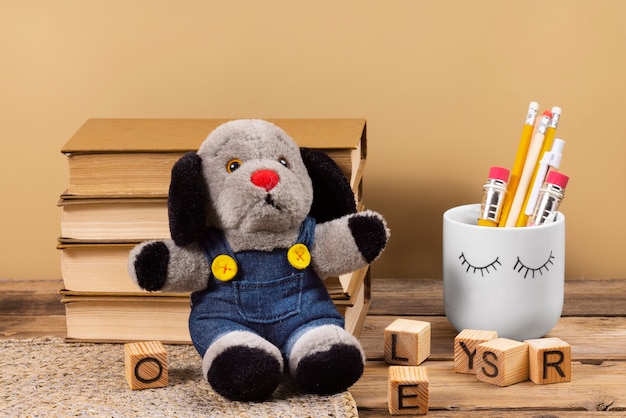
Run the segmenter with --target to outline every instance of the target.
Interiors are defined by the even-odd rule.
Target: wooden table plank
[[[453,372],[453,339],[457,333],[444,316],[442,279],[375,279],[372,288],[372,304],[360,338],[369,361],[364,377],[350,389],[358,404],[361,417],[387,416],[387,366],[383,361],[383,329],[399,317],[431,322],[431,356],[423,365],[429,368],[431,391],[429,416],[499,417],[512,415],[526,417],[548,416],[552,417],[605,416],[626,416],[624,376],[626,361],[626,280],[620,279],[609,280],[573,279],[566,282],[563,316],[548,336],[556,336],[571,344],[574,363],[572,383],[538,386],[529,381],[506,388],[502,388],[477,381],[473,375],[460,375]]]
[[[563,316],[548,336],[556,336],[571,344],[574,361],[572,382],[540,386],[527,382],[503,388],[476,381],[475,376],[455,374],[452,369],[453,339],[456,333],[443,314],[442,279],[375,279],[373,283],[372,304],[360,338],[368,359],[365,375],[350,389],[359,407],[360,416],[365,418],[387,416],[387,366],[383,361],[383,329],[399,317],[431,322],[431,356],[423,365],[429,368],[431,388],[429,416],[442,417],[456,416],[493,418],[511,415],[525,417],[547,416],[568,418],[581,416],[626,417],[626,279],[567,279]],[[23,338],[66,334],[64,311],[58,292],[62,285],[62,280],[22,281],[0,280],[0,338]]]
[[[626,317],[563,317],[546,337],[557,337],[572,345],[572,359],[586,363],[597,363],[603,360],[626,360]],[[427,316],[404,316],[400,318],[431,322],[431,353],[430,360],[452,360],[454,356],[453,341],[457,333],[445,317]],[[366,353],[366,357],[371,360],[381,360],[384,356],[384,341],[383,330],[399,316],[368,316],[360,336],[360,340]]]
[[[572,382],[544,385],[537,385],[528,381],[506,387],[501,387],[477,381],[475,375],[454,373],[452,361],[427,361],[421,364],[429,369],[429,411],[485,411],[489,410],[510,411],[602,411],[626,411],[626,361],[605,361],[601,365],[572,363]],[[350,389],[360,410],[387,411],[387,391],[386,386],[388,367],[383,361],[368,362],[364,376]]]
[[[369,315],[444,315],[442,279],[373,279],[372,284],[372,302],[369,311]],[[626,316],[626,279],[566,279],[563,316]]]
[[[63,285],[61,280],[12,281],[10,280],[0,280],[0,315],[64,315],[65,311],[63,306],[60,301],[61,299],[59,292]]]
[[[65,315],[0,315],[0,338],[26,338],[50,336],[66,337],[67,333],[66,322]]]
[[[581,418],[583,415],[586,418],[624,418],[625,414],[621,411],[585,411],[584,415],[579,411],[547,410],[529,410],[525,411],[505,409],[501,410],[496,409],[492,410],[464,411],[429,411],[426,418],[448,418],[452,417],[473,418],[501,418],[505,417],[528,418]],[[359,418],[370,418],[389,417],[388,412],[379,410],[367,410],[361,409],[359,412]],[[425,416],[407,415],[409,417],[423,417]]]

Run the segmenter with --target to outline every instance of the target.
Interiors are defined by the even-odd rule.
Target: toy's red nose
[[[279,176],[275,171],[271,170],[259,170],[251,174],[251,182],[255,185],[264,189],[269,192],[271,190],[278,184],[279,180]]]

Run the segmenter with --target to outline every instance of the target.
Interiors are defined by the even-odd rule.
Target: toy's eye
[[[289,162],[284,157],[280,157],[278,160],[278,162],[287,168],[290,168]]]
[[[242,161],[238,159],[232,159],[227,163],[226,168],[229,173],[231,173],[238,169],[242,164]]]

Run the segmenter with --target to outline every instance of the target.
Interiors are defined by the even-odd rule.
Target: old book
[[[169,343],[191,343],[188,328],[188,318],[190,310],[189,296],[184,295],[162,294],[139,295],[103,294],[62,291],[62,300],[66,313],[67,335],[68,341],[117,342],[156,340]],[[336,306],[346,321],[345,329],[357,337],[360,332],[369,306],[369,280],[363,282],[357,292],[357,296],[353,304]]]
[[[67,157],[69,169],[69,182],[67,194],[85,196],[166,196],[169,185],[171,167],[185,152],[197,150],[201,143],[214,128],[227,121],[226,119],[89,119],[67,142],[61,150]],[[366,139],[366,124],[364,119],[267,119],[282,128],[302,147],[321,149],[334,159],[351,184],[358,184],[358,179],[362,174],[367,152]]]
[[[67,155],[70,174],[68,190],[61,197],[58,205],[62,208],[61,235],[58,247],[62,252],[61,264],[64,283],[64,301],[68,315],[68,337],[90,340],[96,332],[99,340],[126,340],[128,335],[109,329],[107,324],[118,322],[121,326],[132,318],[151,317],[151,311],[167,316],[171,313],[187,318],[190,297],[186,294],[144,292],[134,286],[127,274],[127,260],[130,249],[143,240],[168,238],[167,201],[171,166],[186,152],[196,150],[209,133],[226,119],[89,119],[61,150]],[[359,209],[362,209],[362,179],[367,150],[365,121],[361,119],[282,119],[272,121],[287,131],[300,146],[321,149],[334,159],[351,183]],[[329,279],[324,282],[338,309],[345,314],[350,327],[360,330],[361,318],[369,305],[369,268]],[[169,329],[169,321],[165,319],[156,332],[148,331],[150,338],[160,339],[158,335],[167,334],[170,341],[184,341],[188,338]],[[94,315],[102,318],[103,324],[94,323],[82,330],[81,324]],[[141,332],[131,328],[129,335],[140,336]],[[148,326],[144,323],[136,326],[142,329]]]
[[[150,295],[151,293],[141,290],[133,283],[128,275],[127,264],[130,251],[137,243],[129,242],[89,243],[70,240],[63,240],[59,242],[58,247],[61,251],[61,269],[65,290],[76,292],[101,293],[101,294]],[[336,304],[353,304],[357,296],[359,286],[365,279],[368,267],[337,277],[330,277],[325,280],[326,288]]]
[[[128,241],[137,242],[154,239],[165,239],[170,237],[168,218],[167,201],[166,197],[156,198],[152,197],[140,198],[77,198],[70,195],[62,195],[58,203],[61,208],[61,239],[68,239],[89,242],[114,242]]]
[[[167,197],[135,197],[85,198],[66,194],[62,194],[57,204],[61,209],[61,239],[88,242],[138,242],[155,239],[165,239],[170,237],[167,203]],[[354,187],[357,206],[361,211],[363,207],[361,200],[361,182]]]
[[[118,342],[156,340],[169,343],[187,343],[191,341],[188,329],[188,320],[190,309],[189,298],[185,296],[163,295],[138,296],[124,295],[109,295],[83,294],[63,291],[62,302],[66,310],[67,340],[72,341]]]

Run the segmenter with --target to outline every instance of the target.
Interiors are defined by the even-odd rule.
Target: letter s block
[[[388,407],[390,415],[424,415],[428,413],[429,390],[428,372],[426,367],[410,366],[389,366],[388,397]]]
[[[529,367],[528,344],[521,342],[504,338],[500,338],[482,343],[477,346],[475,362],[476,372],[476,376],[478,380],[499,386],[507,386],[524,381],[528,380],[529,374]]]
[[[126,379],[131,389],[141,389],[165,387],[168,383],[168,361],[166,349],[161,342],[152,341],[152,342],[127,343],[124,348],[125,354],[125,371]]]
[[[567,343],[558,338],[539,338],[524,341],[529,345],[529,376],[531,381],[536,384],[546,384],[566,382],[571,382],[571,346]]]
[[[385,361],[390,364],[410,366],[416,366],[420,364],[430,356],[431,323],[427,322],[399,318],[392,323],[384,330],[384,349]]]
[[[475,374],[475,363],[476,347],[480,344],[484,342],[496,339],[498,335],[497,331],[482,330],[464,329],[454,338],[454,371],[457,373]]]

